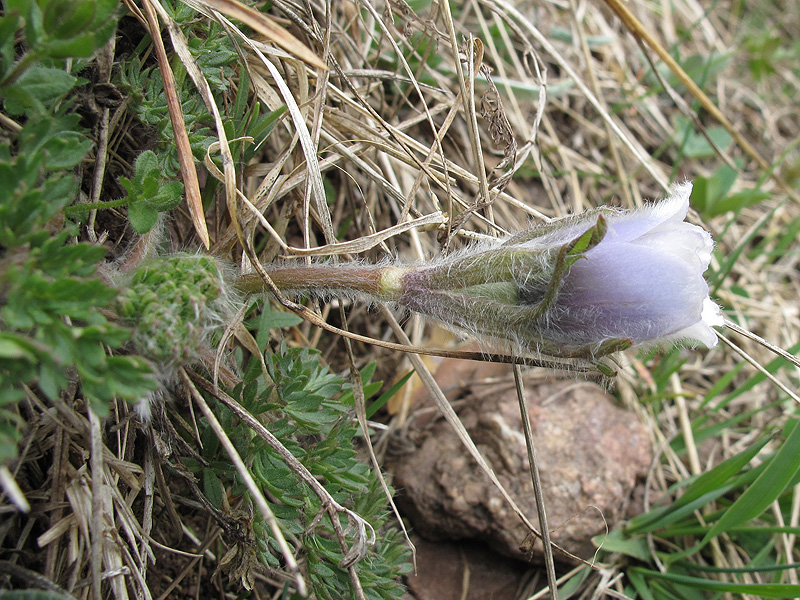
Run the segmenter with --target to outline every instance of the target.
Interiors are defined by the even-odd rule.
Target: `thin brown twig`
[[[302,596],[307,595],[307,586],[291,549],[286,541],[277,519],[241,457],[219,422],[185,370],[181,368],[180,375],[195,402],[200,408],[214,432],[242,478],[262,516],[270,528],[274,537],[280,548],[288,570],[293,574],[295,583],[298,593]]]
[[[520,365],[514,364],[512,367],[516,392],[519,404],[521,420],[525,437],[530,472],[540,529],[547,577],[552,600],[558,600],[558,591],[552,546],[546,512],[546,508],[540,475],[536,458],[533,434],[530,419],[530,413],[527,402]]]

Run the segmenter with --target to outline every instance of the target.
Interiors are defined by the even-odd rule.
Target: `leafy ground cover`
[[[673,181],[694,180],[692,219],[710,229],[718,243],[707,279],[730,324],[718,349],[629,352],[621,357],[613,393],[649,426],[657,456],[646,484],[644,511],[603,538],[596,564],[559,571],[559,597],[626,598],[798,597],[800,430],[797,424],[798,262],[800,155],[800,7],[796,1],[741,4],[577,2],[512,3],[481,0],[450,6],[427,2],[279,2],[247,8],[233,1],[12,0],[4,2],[0,19],[0,308],[0,570],[9,589],[45,589],[48,597],[400,597],[412,559],[380,473],[382,453],[413,407],[399,390],[411,367],[393,342],[420,350],[430,335],[424,323],[354,303],[305,300],[304,320],[272,298],[246,298],[227,285],[236,272],[286,256],[378,261],[393,256],[419,261],[478,239],[602,204],[632,207],[664,195]],[[789,351],[781,355],[741,331],[750,331]]]

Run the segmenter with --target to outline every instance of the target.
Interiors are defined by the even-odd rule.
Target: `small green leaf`
[[[605,535],[598,535],[592,539],[593,543],[604,552],[620,553],[635,558],[644,562],[648,562],[651,558],[651,552],[648,546],[646,538],[641,536],[627,537],[620,529],[616,529]]]
[[[137,202],[129,207],[128,217],[132,227],[140,234],[144,234],[151,230],[157,221],[159,212],[143,202]]]
[[[221,481],[212,469],[203,469],[203,478],[204,494],[215,507],[220,508],[223,506],[223,502],[225,491]]]
[[[709,217],[724,213],[726,209],[721,210],[718,205],[728,194],[738,177],[737,171],[728,165],[722,165],[707,177],[700,176],[694,180],[691,198],[691,205],[704,216]]]
[[[150,200],[159,194],[159,181],[158,177],[151,173],[147,173],[138,192],[138,196],[145,200]]]
[[[771,193],[763,190],[755,189],[750,190],[744,190],[727,196],[721,199],[714,205],[713,210],[708,216],[711,217],[731,211],[737,212],[747,207],[760,203],[773,197]]]
[[[259,323],[259,331],[284,328],[297,325],[304,320],[297,315],[286,311],[272,310],[268,304],[264,306]]]
[[[0,334],[0,359],[23,359],[31,362],[35,360],[35,354],[29,344],[25,344],[13,334],[4,332]]]
[[[46,154],[45,159],[46,165],[49,170],[65,169],[70,169],[80,163],[83,158],[93,145],[92,140],[86,135],[79,131],[65,132],[56,137],[52,138],[42,149]]]
[[[107,42],[118,25],[114,15],[119,0],[80,0],[76,2],[69,0],[50,0],[50,5],[55,5],[51,13],[44,18],[43,30],[49,28],[45,33],[46,40],[43,41],[42,52],[53,58],[61,58],[88,57]],[[72,3],[77,5],[73,10]]]
[[[132,181],[126,177],[120,176],[118,180],[121,186],[130,194],[134,190],[134,185]]]
[[[596,223],[577,238],[568,244],[567,249],[567,267],[572,264],[584,253],[598,245],[605,236],[608,228],[607,222],[601,213],[597,218]]]
[[[366,411],[366,418],[370,418],[387,403],[389,399],[395,395],[401,389],[414,373],[413,369],[407,373],[394,384],[383,394],[380,397],[370,404]]]
[[[77,81],[75,77],[61,69],[45,66],[35,65],[30,67],[11,85],[6,86],[3,91],[5,98],[5,107],[8,112],[15,115],[23,114],[28,109],[34,108],[43,111],[45,106],[58,99],[71,90]]]
[[[135,162],[135,177],[140,186],[144,179],[144,178],[153,173],[157,173],[159,170],[157,155],[152,150],[146,150],[138,156]]]

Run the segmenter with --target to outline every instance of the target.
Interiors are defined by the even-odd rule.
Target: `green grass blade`
[[[397,393],[405,384],[413,374],[413,370],[407,373],[394,384],[368,407],[366,411],[366,418],[370,418],[387,403],[389,399]]]
[[[781,495],[800,468],[800,429],[794,422],[787,438],[781,447],[771,459],[757,479],[741,495],[712,527],[700,543],[704,545],[714,537],[729,529],[740,525],[758,516],[774,501]]]
[[[724,592],[740,594],[748,594],[755,597],[770,598],[795,598],[800,597],[800,585],[769,583],[746,584],[731,582],[722,582],[709,579],[671,573],[664,573],[639,567],[631,567],[631,575],[635,572],[645,581],[655,579],[686,587],[714,592]]]
[[[731,488],[725,485],[729,480],[740,472],[766,444],[772,437],[766,436],[747,449],[721,463],[708,472],[697,477],[686,489],[683,495],[668,507],[647,513],[631,520],[631,524],[626,530],[627,534],[644,533],[658,529],[672,523],[725,493]]]

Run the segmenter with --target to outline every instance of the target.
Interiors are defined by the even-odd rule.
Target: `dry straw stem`
[[[528,461],[535,498],[541,538],[543,544],[546,572],[552,600],[558,600],[558,591],[553,552],[552,550],[544,496],[541,479],[536,459],[535,446],[531,423],[530,413],[525,392],[521,368],[516,363],[512,368],[515,385],[521,416],[521,420],[525,437],[528,456]]]
[[[275,22],[270,16],[234,0],[197,0],[197,4],[204,5],[227,16],[242,22],[267,38],[291,54],[300,58],[310,65],[323,70],[327,70],[327,65],[312,51],[284,28]]]
[[[95,151],[95,161],[90,202],[95,203],[100,201],[109,153],[108,149],[110,120],[110,107],[102,107],[99,123],[97,127],[97,147]],[[112,36],[105,46],[98,51],[96,59],[98,64],[98,75],[101,83],[110,84],[115,51],[116,38]],[[90,214],[88,228],[90,236],[94,236],[94,228],[97,211],[93,210]],[[96,237],[92,241],[97,242]]]
[[[69,403],[62,401],[55,402],[55,409],[47,407],[28,389],[28,399],[35,411],[30,435],[41,441],[42,449],[53,453],[56,481],[47,491],[50,527],[36,538],[37,547],[47,549],[45,576],[51,581],[61,581],[66,592],[72,594],[80,588],[94,597],[99,597],[101,580],[109,581],[114,599],[129,598],[129,589],[133,589],[138,597],[150,599],[149,589],[142,576],[147,562],[155,559],[149,536],[142,528],[132,508],[141,487],[141,468],[113,453],[103,441],[100,431],[100,420],[90,410],[88,418],[76,412]],[[80,448],[89,439],[90,464],[73,465],[70,449]],[[21,456],[21,465],[29,458],[26,451]],[[124,453],[124,444],[118,444],[118,452]]]
[[[195,230],[206,249],[210,248],[210,242],[203,209],[200,189],[192,153],[174,77],[160,32],[160,28],[156,12],[161,12],[163,17],[165,13],[159,3],[153,0],[143,0],[143,6],[151,36],[154,44],[167,100],[167,104],[175,136],[175,140],[187,202],[187,206],[190,212]]]

